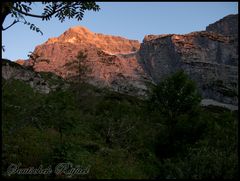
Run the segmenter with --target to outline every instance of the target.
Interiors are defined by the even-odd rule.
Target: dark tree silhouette
[[[68,71],[67,79],[74,82],[78,84],[82,84],[87,78],[88,74],[90,74],[92,70],[91,69],[89,65],[88,66],[86,62],[87,58],[87,53],[84,53],[84,51],[79,51],[75,59],[70,60],[63,66],[65,67],[69,70]],[[85,52],[87,52],[86,49]]]
[[[64,66],[66,69],[67,67],[67,77],[66,77],[71,83],[72,89],[76,94],[76,99],[77,101],[81,101],[81,95],[82,91],[84,94],[84,84],[89,77],[92,71],[92,69],[88,63],[87,65],[87,59],[88,55],[87,54],[87,50],[83,50],[85,51],[79,51],[75,59],[69,60]]]
[[[31,53],[27,56],[32,60],[30,65],[28,65],[28,69],[29,68],[32,70],[34,70],[34,68],[36,64],[37,63],[42,62],[46,62],[48,65],[50,62],[50,60],[45,58],[41,56],[36,53],[32,52],[28,52]]]
[[[178,71],[170,77],[169,77],[165,80],[161,82],[156,86],[150,99],[150,103],[152,107],[152,109],[154,109],[162,113],[167,118],[166,123],[168,127],[170,136],[170,140],[172,143],[174,135],[176,125],[178,122],[178,117],[184,114],[188,114],[191,115],[196,109],[198,107],[201,100],[201,97],[197,90],[195,83],[191,80],[188,77],[183,71]]]
[[[45,6],[43,10],[42,14],[33,14],[31,6],[35,3],[33,2],[3,2],[5,1],[1,2],[1,26],[2,31],[3,31],[11,27],[15,24],[19,22],[21,22],[25,24],[25,25],[29,25],[31,30],[33,30],[42,34],[41,30],[33,24],[25,20],[25,17],[30,17],[39,18],[43,20],[49,20],[54,17],[55,17],[62,22],[67,18],[71,19],[72,18],[76,18],[79,22],[83,18],[85,10],[90,10],[97,11],[101,8],[94,2],[83,1],[73,2],[42,2]],[[5,18],[9,15],[14,18],[13,23],[8,26],[4,28],[3,25]]]

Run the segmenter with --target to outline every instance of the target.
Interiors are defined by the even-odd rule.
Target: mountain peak
[[[77,25],[79,26],[75,26],[70,28],[65,32],[72,32],[81,34],[82,33],[87,34],[85,33],[89,34],[93,34],[93,32],[92,32],[87,28],[83,26]]]
[[[63,34],[56,38],[56,37],[48,39],[49,40],[43,44],[62,43],[69,43],[74,44],[78,46],[92,45],[112,54],[126,53],[130,53],[135,51],[139,49],[140,45],[140,43],[136,40],[131,40],[118,36],[106,35],[99,33],[95,33],[91,31],[87,28],[82,26],[74,26],[65,31]]]
[[[230,14],[215,22],[206,27],[206,31],[219,33],[220,34],[228,36],[238,36],[238,14]]]

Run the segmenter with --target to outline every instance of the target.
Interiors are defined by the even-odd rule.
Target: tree
[[[175,128],[181,115],[186,115],[186,114],[190,115],[194,114],[194,113],[200,102],[201,98],[197,90],[195,83],[191,80],[188,77],[183,71],[179,71],[175,73],[175,74],[161,82],[154,88],[153,93],[150,99],[150,103],[153,109],[158,111],[166,117],[166,125],[168,126],[169,136],[170,142],[173,142],[175,132]]]
[[[71,80],[76,82],[76,80],[78,84],[80,84],[84,82],[87,76],[87,74],[91,72],[90,66],[86,65],[87,54],[83,51],[79,51],[75,59],[71,60],[64,65],[68,70],[68,73],[67,78]]]
[[[97,120],[96,128],[103,137],[105,140],[105,142],[110,148],[117,145],[121,147],[121,148],[128,149],[132,146],[132,142],[131,138],[136,128],[137,123],[135,121],[137,120],[133,120],[132,121],[131,116],[136,116],[134,112],[134,107],[125,100],[126,101],[115,101],[108,98],[106,98],[102,100],[101,101],[97,106],[96,116]],[[133,118],[137,119],[137,116]],[[107,95],[110,96],[112,95]]]
[[[55,128],[59,133],[60,135],[60,140],[63,144],[63,135],[64,135],[66,131],[72,129],[74,126],[74,122],[75,120],[70,113],[73,109],[75,105],[73,101],[73,97],[71,93],[67,91],[62,90],[58,90],[50,93],[44,101],[42,105],[40,105],[39,109],[33,110],[37,112],[33,115],[35,115],[40,118],[43,125]],[[38,110],[40,109],[41,111]]]
[[[25,20],[25,17],[30,17],[39,18],[43,20],[43,21],[47,21],[54,17],[55,17],[62,22],[67,18],[71,19],[72,18],[76,18],[79,22],[83,18],[85,10],[90,10],[97,11],[101,8],[94,2],[89,1],[67,2],[42,2],[45,6],[43,10],[42,14],[36,14],[32,13],[32,8],[33,2],[3,2],[5,1],[1,2],[1,26],[2,31],[3,31],[11,27],[15,24],[19,22],[21,22],[25,24],[25,25],[29,25],[31,30],[42,33],[40,29],[33,24]],[[14,18],[13,23],[8,26],[4,28],[3,25],[5,18],[9,15]]]
[[[42,62],[46,62],[48,65],[50,62],[50,60],[41,56],[36,53],[32,52],[28,52],[31,53],[27,56],[31,59],[31,62],[28,66],[29,69],[30,67],[31,71],[32,69],[33,71],[36,64],[37,63]]]
[[[64,67],[66,67],[68,71],[67,74],[67,79],[70,80],[71,84],[72,84],[72,88],[76,93],[76,98],[78,102],[80,100],[80,96],[83,85],[84,81],[85,82],[92,70],[86,62],[87,58],[87,54],[83,51],[79,51],[75,59],[71,60],[64,65]],[[85,51],[86,53],[86,50]]]

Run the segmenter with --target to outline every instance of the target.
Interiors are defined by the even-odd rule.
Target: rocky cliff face
[[[159,35],[146,35],[142,44],[134,40],[128,40],[124,38],[94,33],[83,27],[75,27],[71,28],[57,38],[51,38],[43,44],[36,47],[34,53],[37,57],[38,62],[34,66],[35,71],[49,71],[66,78],[73,72],[65,66],[74,59],[79,51],[84,52],[87,56],[85,63],[92,70],[88,75],[88,82],[101,87],[108,87],[114,90],[125,93],[135,95],[146,95],[148,82],[157,83],[177,70],[182,69],[189,74],[192,79],[196,81],[199,88],[204,98],[216,100],[225,103],[237,105],[238,101],[237,93],[238,87],[238,44],[237,23],[238,15],[230,15],[208,26],[205,31],[194,32],[184,35],[171,34]],[[32,64],[32,59],[23,64]]]
[[[238,38],[236,38],[236,32],[231,32],[236,30],[236,28],[231,29],[227,26],[233,26],[233,22],[235,22],[237,15],[233,16],[229,16],[209,26],[207,29],[212,31],[207,31],[195,32],[184,35],[177,35],[173,34],[163,35],[150,35],[145,37],[140,49],[139,52],[142,65],[146,73],[153,78],[154,82],[159,82],[169,75],[177,70],[182,69],[189,74],[192,79],[196,81],[203,97],[217,100],[221,102],[237,105],[238,101],[237,93],[238,87]],[[237,27],[236,23],[233,27]],[[224,28],[220,25],[226,26]],[[221,26],[220,30],[217,29]],[[231,33],[234,36],[230,36]],[[228,34],[227,36],[223,34]]]
[[[2,85],[2,89],[3,91],[5,85],[11,81],[13,79],[22,81],[29,85],[36,91],[45,94],[51,93],[49,92],[54,91],[57,89],[64,89],[68,87],[69,85],[65,83],[63,79],[62,78],[50,73],[48,74],[43,73],[45,72],[39,73],[38,73],[32,70],[18,64],[20,62],[16,63],[12,62],[9,60],[3,59],[1,60],[2,72],[2,78],[7,81],[6,83]]]
[[[135,40],[129,40],[121,37],[98,34],[94,33],[83,27],[75,27],[68,30],[57,38],[52,38],[43,44],[36,47],[34,51],[34,55],[37,55],[37,62],[34,66],[35,71],[40,71],[53,72],[60,76],[67,78],[75,71],[68,68],[65,64],[72,62],[77,56],[78,52],[82,52],[87,55],[85,65],[91,70],[87,76],[89,83],[101,87],[107,87],[120,92],[136,95],[144,95],[147,89],[144,81],[148,81],[147,76],[138,62],[136,58],[136,51],[140,48],[140,43]],[[29,60],[24,64],[27,65],[32,64],[33,60]]]
[[[213,32],[221,34],[227,36],[238,36],[238,15],[228,15],[220,20],[206,27],[206,31],[211,32]]]
[[[44,45],[53,44],[55,43],[62,44],[68,43],[78,45],[83,45],[87,44],[99,48],[104,51],[110,54],[124,53],[128,53],[133,52],[139,49],[140,45],[140,43],[136,40],[129,40],[125,38],[119,36],[103,35],[105,34],[95,33],[91,32],[91,31],[84,27],[80,26],[76,26],[69,29],[57,38],[52,38],[48,39],[48,41],[44,43]]]

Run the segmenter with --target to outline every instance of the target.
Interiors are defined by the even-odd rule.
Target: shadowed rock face
[[[238,36],[238,15],[228,15],[222,19],[206,27],[206,31],[211,32],[213,32],[228,36]]]
[[[183,35],[170,34],[160,35],[146,35],[142,44],[134,40],[128,40],[124,38],[116,36],[112,36],[94,33],[83,27],[75,27],[71,28],[57,38],[51,38],[43,44],[36,47],[34,53],[40,56],[39,61],[33,68],[37,71],[49,71],[66,78],[70,70],[64,66],[67,62],[71,62],[80,50],[87,54],[86,64],[93,70],[88,76],[88,82],[101,87],[108,87],[117,91],[133,95],[146,95],[147,89],[146,82],[157,83],[177,70],[182,69],[189,74],[192,79],[196,81],[203,98],[214,99],[226,103],[237,105],[238,101],[237,93],[238,87],[238,52],[237,19],[238,15],[230,15],[208,26],[205,31],[195,32]],[[24,64],[31,64],[31,59]],[[49,64],[45,61],[40,60],[49,60]]]
[[[217,100],[221,102],[238,105],[238,99],[237,95],[238,85],[238,38],[236,37],[237,33],[231,31],[237,31],[237,24],[234,24],[235,29],[227,28],[227,26],[233,26],[232,22],[235,22],[237,15],[233,16],[229,16],[209,26],[212,31],[210,32],[204,31],[191,33],[184,35],[177,35],[173,34],[165,35],[156,35],[145,36],[144,40],[139,51],[141,62],[142,60],[142,65],[145,71],[155,82],[159,82],[177,70],[182,69],[189,74],[192,79],[196,81],[203,97]],[[219,27],[223,28],[218,31],[223,34],[216,33]],[[220,26],[221,24],[225,26],[224,28]],[[224,34],[228,34],[228,36],[222,35]]]
[[[49,92],[54,91],[58,89],[66,89],[69,85],[64,82],[61,77],[57,77],[55,74],[51,74],[51,80],[55,80],[53,81],[55,82],[44,79],[44,77],[39,73],[27,68],[22,66],[18,64],[6,59],[2,59],[1,61],[2,69],[2,78],[7,81],[2,86],[2,90],[4,90],[4,87],[10,82],[14,79],[15,80],[20,80],[28,84],[36,91],[44,94],[48,94]]]

